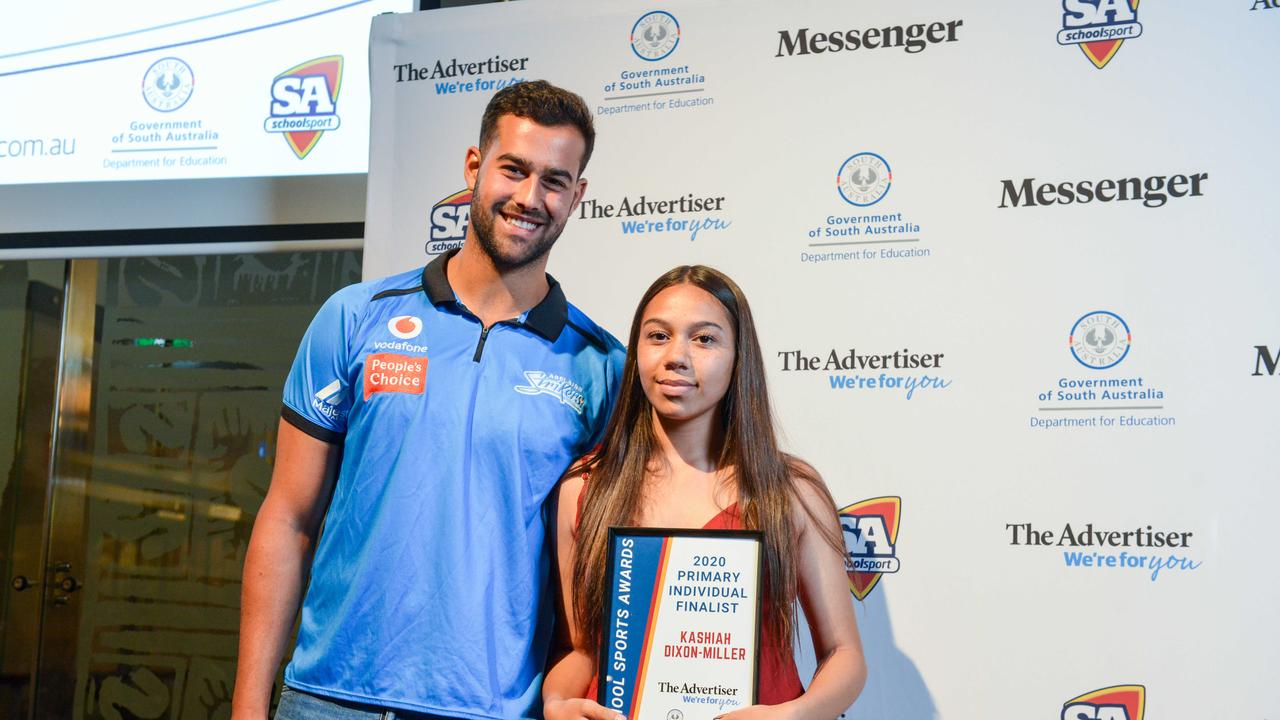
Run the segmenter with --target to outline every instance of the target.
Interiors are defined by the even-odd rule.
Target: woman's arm
[[[765,718],[836,718],[852,704],[865,684],[867,670],[859,636],[842,555],[828,542],[828,537],[842,538],[829,496],[820,488],[803,479],[796,479],[798,501],[793,508],[793,522],[798,531],[796,556],[799,599],[809,626],[818,663],[816,672],[806,692],[797,699],[775,706],[755,706],[724,715],[724,720],[761,720]]]
[[[580,648],[580,636],[575,619],[572,583],[575,550],[574,531],[576,526],[579,497],[584,487],[584,480],[580,475],[563,479],[556,492],[554,549],[557,572],[557,626],[568,629],[568,646],[561,640],[562,647],[553,649],[553,653],[559,654],[544,679],[542,691],[545,720],[622,720],[621,715],[583,697],[587,691],[595,669],[591,654]]]

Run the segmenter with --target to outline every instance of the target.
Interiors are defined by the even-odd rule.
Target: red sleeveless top
[[[781,648],[776,629],[766,624],[761,629],[761,640],[757,705],[776,705],[798,698],[804,691],[791,648]],[[702,529],[725,530],[744,529],[736,503],[726,508],[704,525]],[[593,676],[588,687],[587,700],[598,701],[598,676]],[[577,514],[580,519],[585,486],[579,497]],[[767,611],[763,617],[769,617]]]

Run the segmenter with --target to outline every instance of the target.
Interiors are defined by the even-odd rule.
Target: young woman
[[[661,276],[645,293],[634,316],[618,403],[599,452],[581,460],[568,473],[557,494],[557,555],[563,610],[573,648],[549,670],[543,689],[546,720],[616,720],[621,715],[597,703],[595,674],[606,591],[604,573],[609,526],[752,529],[764,532],[764,572],[758,704],[723,715],[726,720],[777,718],[834,718],[847,708],[861,690],[867,674],[843,564],[844,546],[831,497],[813,468],[778,450],[765,383],[765,368],[750,310],[740,289],[726,275],[705,266],[680,266]],[[797,600],[804,609],[819,664],[807,692],[799,679],[792,653]]]

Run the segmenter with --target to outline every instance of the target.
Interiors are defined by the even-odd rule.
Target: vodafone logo
[[[419,317],[406,315],[391,318],[387,323],[387,327],[390,333],[400,339],[411,339],[416,337],[422,332],[422,321]]]

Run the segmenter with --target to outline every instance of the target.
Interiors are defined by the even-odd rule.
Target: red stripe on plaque
[[[639,669],[635,695],[631,707],[630,717],[638,717],[643,694],[649,661],[649,652],[661,604],[662,593],[669,556],[671,537],[663,538],[659,566],[655,578],[655,582],[650,610],[650,617],[642,649],[640,670]]]

